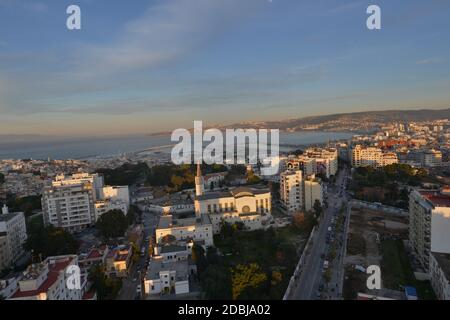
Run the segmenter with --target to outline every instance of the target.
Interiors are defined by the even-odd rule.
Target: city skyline
[[[450,96],[448,92],[450,69],[448,34],[450,4],[439,1],[377,2],[382,11],[382,30],[369,31],[366,27],[368,1],[329,1],[318,3],[288,0],[270,1],[261,0],[239,1],[174,0],[170,1],[135,1],[131,4],[101,1],[78,1],[82,14],[82,30],[70,31],[65,28],[67,1],[20,1],[2,0],[0,8],[0,135],[33,134],[74,136],[149,133],[180,127],[190,127],[193,120],[203,120],[208,123],[230,124],[250,120],[281,120],[306,116],[363,111],[400,109],[443,109],[449,107]]]

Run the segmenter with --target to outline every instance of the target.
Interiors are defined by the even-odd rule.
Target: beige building
[[[314,158],[316,161],[317,169],[315,173],[320,173],[324,174],[328,178],[336,175],[338,171],[338,156],[339,154],[337,148],[310,148],[305,151],[305,155],[310,158]],[[308,175],[310,173],[305,173]]]
[[[367,167],[367,166],[376,168],[398,163],[398,158],[396,154],[392,152],[383,152],[380,148],[372,147],[364,147],[360,145],[356,145],[352,150],[352,157],[351,161],[353,167]]]
[[[438,167],[442,166],[442,152],[438,150],[429,150],[425,152],[423,156],[423,165],[426,167]]]
[[[303,209],[303,174],[301,170],[290,170],[283,172],[280,176],[280,199],[282,203],[286,209],[288,213],[294,213]]]
[[[9,267],[17,261],[17,260],[24,253],[23,246],[27,238],[25,218],[24,214],[22,212],[14,213],[9,213],[8,209],[5,205],[2,209],[2,213],[0,216],[0,271]]]
[[[314,205],[316,201],[319,201],[322,206],[323,202],[323,191],[321,181],[312,177],[309,179],[304,181],[304,190],[305,188],[304,195],[305,193],[304,200],[304,209],[307,211],[311,211],[314,209]]]

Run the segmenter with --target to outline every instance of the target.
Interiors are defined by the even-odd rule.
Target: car
[[[138,285],[136,291],[136,293],[140,295],[141,293],[141,285]]]
[[[325,260],[323,266],[324,269],[326,270],[329,266],[329,261],[327,260]]]

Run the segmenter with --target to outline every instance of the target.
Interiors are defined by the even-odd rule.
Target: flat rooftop
[[[201,217],[178,218],[173,217],[172,215],[162,216],[160,218],[157,229],[164,229],[182,227],[194,226],[198,226],[206,224],[211,224],[211,222],[210,218],[206,214],[202,214]]]
[[[153,259],[150,260],[148,269],[146,277],[149,280],[155,280],[160,279],[160,272],[176,271],[175,272],[176,281],[183,281],[188,280],[189,274],[189,264],[187,260],[176,261],[170,262],[165,262],[161,259]]]

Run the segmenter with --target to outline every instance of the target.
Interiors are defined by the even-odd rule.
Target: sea
[[[20,137],[9,138],[4,136],[0,136],[0,159],[58,159],[62,160],[67,159],[89,159],[113,157],[121,154],[137,152],[148,150],[166,149],[175,144],[170,139],[170,135],[127,135],[129,136],[111,137],[78,138]],[[309,131],[305,132],[280,132],[280,150],[286,149],[293,149],[297,146],[320,144],[336,140],[346,140],[351,138],[354,134],[346,132],[332,132]]]

